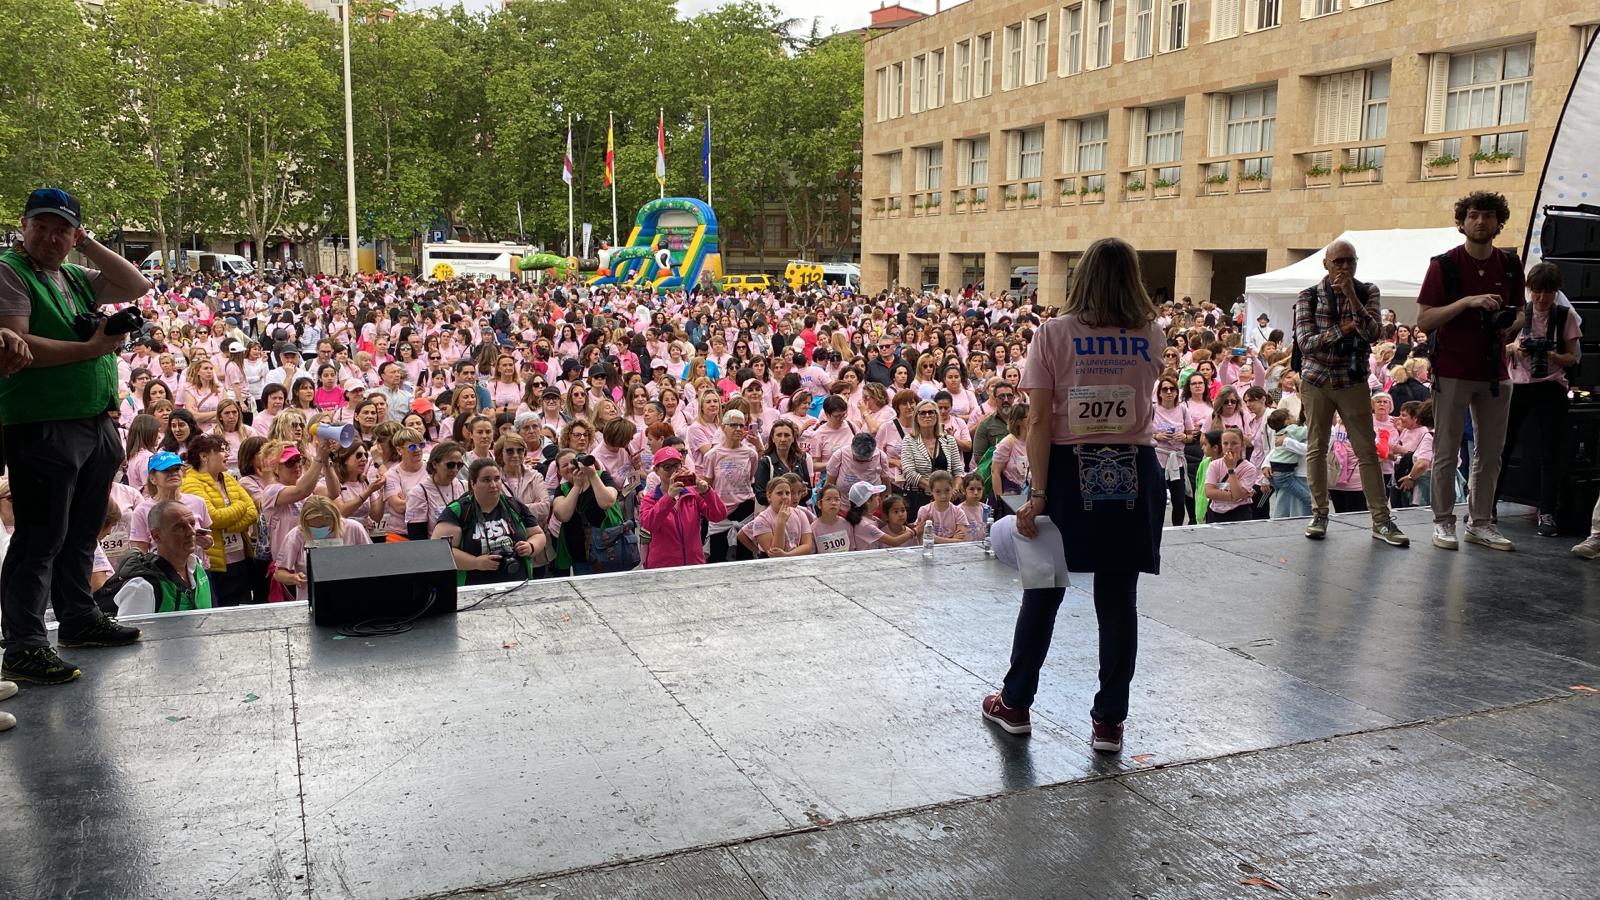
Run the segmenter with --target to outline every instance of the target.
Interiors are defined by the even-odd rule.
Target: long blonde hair
[[[1127,242],[1117,238],[1104,238],[1094,242],[1084,253],[1077,267],[1063,312],[1079,315],[1081,321],[1091,326],[1137,329],[1146,327],[1157,318],[1158,313],[1143,284],[1137,253]]]

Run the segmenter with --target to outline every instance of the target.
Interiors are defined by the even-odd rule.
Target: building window
[[[1184,111],[1182,102],[1148,109],[1144,141],[1145,161],[1150,164],[1175,163],[1181,160],[1184,118]]]
[[[1213,0],[1208,41],[1215,41],[1236,37],[1240,34],[1241,8],[1243,0]]]
[[[1028,56],[1027,65],[1026,84],[1036,84],[1042,82],[1046,78],[1047,65],[1048,15],[1040,15],[1027,21]]]
[[[929,70],[928,83],[927,108],[939,108],[944,105],[945,85],[945,52],[942,48],[932,51],[928,56],[928,64]]]
[[[943,147],[939,145],[916,148],[916,190],[921,191],[938,191],[942,186]]]
[[[1450,55],[1446,64],[1442,105],[1439,101],[1436,85],[1430,84],[1429,125],[1436,121],[1433,113],[1442,107],[1441,127],[1428,129],[1447,131],[1518,124],[1528,122],[1528,106],[1531,92],[1532,42]],[[1526,134],[1521,132],[1487,137],[1479,149],[1508,152],[1519,157],[1524,155]],[[1442,154],[1460,157],[1459,138],[1443,142]],[[1431,68],[1430,77],[1436,74],[1436,68]]]
[[[1186,37],[1188,0],[1164,0],[1163,13],[1161,52],[1169,52],[1182,49],[1186,46]]]
[[[1003,34],[1005,56],[1002,73],[1002,90],[1012,90],[1019,86],[1021,76],[1023,55],[1022,38],[1022,25],[1019,23],[1005,28]]]
[[[1092,62],[1091,68],[1103,68],[1110,65],[1112,49],[1113,0],[1088,0],[1090,19],[1090,49],[1089,57]]]
[[[1067,174],[1099,171],[1106,168],[1108,117],[1104,115],[1087,118],[1063,122],[1062,171]]]
[[[1267,151],[1273,149],[1277,92],[1276,87],[1226,95],[1225,153],[1229,155]]]
[[[888,72],[887,67],[880,67],[875,72],[875,94],[876,98],[875,111],[875,120],[879,122],[885,121],[888,117],[889,102],[888,93]]]
[[[899,195],[902,190],[902,155],[899,151],[891,154],[887,154],[882,157],[887,171],[888,195]]]
[[[783,246],[784,221],[781,215],[769,214],[762,217],[762,230],[764,247],[778,247]]]
[[[1301,0],[1302,10],[1300,15],[1304,19],[1319,17],[1335,13],[1340,10],[1340,0]]]
[[[1281,23],[1281,0],[1246,0],[1245,26],[1247,31],[1257,31],[1278,27]]]
[[[1037,179],[1042,175],[1043,167],[1044,129],[1040,127],[1021,132],[1021,138],[1019,146],[1019,172],[1022,179]]]
[[[1578,37],[1578,58],[1580,62],[1584,59],[1586,52],[1595,38],[1596,33],[1600,28],[1600,24],[1592,23],[1575,27]]]
[[[1060,18],[1062,30],[1060,45],[1061,58],[1058,70],[1060,75],[1065,76],[1079,73],[1083,67],[1084,36],[1083,27],[1083,7],[1081,3],[1063,9]]]
[[[900,118],[903,114],[904,76],[904,63],[894,63],[889,68],[888,82],[889,100],[889,118]]]
[[[1371,69],[1366,74],[1366,87],[1362,118],[1362,141],[1383,141],[1387,136],[1387,120],[1390,78],[1390,67]],[[1383,168],[1385,147],[1380,146],[1359,148],[1356,153],[1355,163]]]
[[[1128,33],[1125,45],[1125,59],[1142,59],[1152,55],[1155,32],[1154,18],[1155,12],[1155,0],[1128,0]]]
[[[986,185],[989,179],[988,168],[990,145],[990,139],[986,136],[972,139],[965,142],[967,157],[965,177],[968,185]]]
[[[953,87],[953,97],[956,102],[963,102],[971,97],[972,57],[972,49],[971,40],[957,42],[955,46],[955,75]]]
[[[977,37],[975,45],[976,75],[972,97],[988,97],[992,91],[992,61],[993,39],[992,32]]]
[[[922,112],[925,107],[925,100],[928,88],[927,81],[927,58],[923,55],[919,55],[912,58],[912,78],[910,102],[910,111],[914,114]]]

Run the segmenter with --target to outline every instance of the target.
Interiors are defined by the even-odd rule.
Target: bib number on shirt
[[[830,553],[848,551],[848,534],[844,532],[832,532],[816,536],[816,553]]]
[[[1070,432],[1075,435],[1116,434],[1129,431],[1133,424],[1135,401],[1135,388],[1127,385],[1103,385],[1099,386],[1077,386],[1068,389]]]
[[[245,548],[243,533],[227,532],[223,533],[223,547],[225,554],[230,555],[237,553],[242,554]]]

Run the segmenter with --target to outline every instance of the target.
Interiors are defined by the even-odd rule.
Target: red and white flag
[[[658,152],[656,164],[656,177],[663,191],[666,177],[664,122],[664,109],[658,115]]]
[[[572,130],[569,122],[566,146],[566,151],[564,159],[562,177],[563,182],[571,187],[573,181]]]

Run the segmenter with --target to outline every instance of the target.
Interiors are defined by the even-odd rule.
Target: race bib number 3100
[[[1135,389],[1127,385],[1104,385],[1100,386],[1076,386],[1068,389],[1070,432],[1075,435],[1116,434],[1130,431],[1134,423]]]

